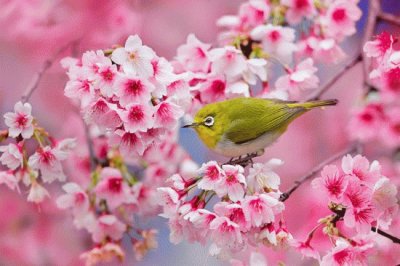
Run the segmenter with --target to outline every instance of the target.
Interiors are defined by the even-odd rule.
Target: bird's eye
[[[204,121],[204,125],[209,127],[213,126],[214,122],[214,118],[210,116],[208,116]]]

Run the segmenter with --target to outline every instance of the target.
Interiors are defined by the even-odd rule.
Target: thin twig
[[[349,147],[335,154],[322,162],[316,166],[309,172],[298,180],[295,183],[288,191],[281,194],[280,199],[283,202],[287,200],[293,192],[297,190],[302,184],[310,179],[316,174],[326,165],[335,161],[341,157],[347,154],[352,153],[357,150],[357,145],[354,144]]]
[[[400,238],[394,236],[384,231],[382,231],[382,230],[375,227],[371,227],[371,231],[376,232],[381,235],[391,240],[392,240],[393,243],[400,244]]]
[[[41,79],[46,71],[51,67],[56,59],[72,45],[78,41],[79,40],[75,40],[68,43],[64,46],[59,49],[54,56],[44,62],[42,66],[36,74],[29,85],[24,93],[21,97],[21,101],[24,103],[28,101],[34,92],[37,88]]]
[[[380,12],[378,15],[378,19],[397,26],[400,26],[400,17],[396,15],[391,14],[384,12]]]
[[[351,60],[345,64],[343,68],[328,81],[320,90],[316,91],[316,93],[310,96],[306,99],[306,101],[315,100],[317,100],[333,86],[340,79],[341,79],[344,74],[350,69],[354,67],[357,63],[361,62],[362,58],[361,53],[359,53]]]

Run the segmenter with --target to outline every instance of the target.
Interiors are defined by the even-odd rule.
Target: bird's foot
[[[260,153],[260,151],[253,153],[248,154],[245,156],[244,157],[240,156],[236,159],[235,158],[231,158],[227,163],[223,163],[225,164],[238,165],[242,165],[240,166],[245,167],[250,164],[252,165],[254,164],[253,159],[254,158],[263,155],[264,151],[262,149]]]

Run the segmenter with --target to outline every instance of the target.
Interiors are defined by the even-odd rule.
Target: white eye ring
[[[208,116],[204,121],[204,125],[209,127],[213,126],[214,122],[214,118],[212,116]]]

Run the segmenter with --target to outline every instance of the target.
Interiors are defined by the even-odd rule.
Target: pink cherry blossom
[[[226,217],[217,217],[211,221],[210,225],[210,229],[213,231],[211,237],[212,239],[217,245],[231,247],[233,248],[242,243],[243,239],[241,234],[239,225],[233,222]]]
[[[143,155],[143,154],[145,150],[145,144],[144,144],[142,139],[138,134],[126,132],[122,130],[116,130],[112,138],[110,138],[110,143],[112,146],[116,146],[120,148],[119,149],[122,155],[126,157],[133,157],[137,155]]]
[[[18,144],[11,143],[6,146],[0,146],[0,152],[2,152],[2,154],[0,157],[0,162],[4,165],[8,167],[9,169],[14,170],[22,166],[23,162],[23,157],[21,148],[23,148]]]
[[[153,126],[153,120],[150,118],[153,114],[153,109],[149,105],[145,104],[136,104],[134,103],[127,106],[125,111],[121,111],[120,116],[123,122],[124,127],[127,132],[135,133],[138,131],[145,132]]]
[[[98,218],[98,219],[92,235],[93,241],[97,243],[101,243],[107,236],[113,240],[119,240],[122,238],[123,234],[127,229],[127,226],[116,218],[114,215],[103,215]]]
[[[374,37],[374,41],[370,41],[366,42],[363,48],[364,53],[369,57],[383,57],[387,51],[390,51],[395,40],[395,38],[389,33],[385,31]]]
[[[292,54],[296,49],[296,45],[294,44],[295,38],[295,32],[292,28],[279,26],[275,26],[270,24],[258,26],[252,30],[250,35],[252,39],[257,41],[261,41],[264,51],[276,57],[285,62],[290,62],[292,58]]]
[[[321,177],[317,178],[312,181],[312,185],[314,188],[323,190],[330,200],[332,200],[336,202],[341,201],[348,184],[348,180],[345,175],[345,174],[340,171],[335,165],[326,165],[321,172]]]
[[[243,208],[246,219],[252,226],[259,227],[260,225],[269,223],[275,221],[275,214],[282,212],[284,208],[284,204],[277,199],[267,194],[260,194],[258,195],[250,196],[246,196],[243,201]]]
[[[133,203],[134,199],[131,189],[125,181],[119,170],[109,167],[105,167],[107,168],[103,168],[100,174],[100,180],[95,189],[97,195],[99,199],[103,199],[107,201],[108,208],[114,209],[123,204],[128,203]]]
[[[322,259],[320,263],[321,266],[330,266],[335,265],[333,266],[350,265],[368,265],[367,261],[368,255],[373,249],[374,245],[371,241],[367,241],[359,243],[353,246],[352,244],[345,240],[340,238],[336,240],[335,247],[326,255]]]
[[[354,34],[356,30],[355,26],[355,22],[360,19],[362,12],[358,7],[356,2],[347,1],[343,0],[337,0],[330,4],[326,13],[326,17],[323,17],[322,24],[326,27],[326,31],[327,35],[336,39],[342,40],[344,36],[348,36]]]
[[[154,51],[150,48],[142,45],[142,41],[138,35],[130,36],[129,37],[126,42],[124,48],[118,48],[113,51],[111,58],[114,62],[122,66],[125,73],[137,74],[138,75],[145,78],[153,76],[154,72],[151,62],[155,55]]]
[[[288,92],[296,97],[298,97],[303,91],[317,88],[319,84],[319,78],[315,74],[317,69],[314,65],[313,59],[309,58],[297,64],[294,70],[288,70],[288,75],[282,76],[276,81],[275,85],[277,90],[287,90]]]
[[[161,188],[157,188],[158,195],[159,201],[158,199],[159,204],[163,207],[163,214],[160,215],[164,217],[167,218],[173,217],[177,210],[180,204],[180,197],[178,193],[176,191],[169,187],[159,187]]]
[[[155,106],[154,118],[154,122],[156,126],[168,128],[172,129],[173,128],[177,126],[177,123],[180,118],[184,115],[184,112],[181,107],[180,107],[171,101],[167,100],[162,102]]]
[[[99,50],[95,51],[88,51],[84,53],[83,53],[82,57],[81,62],[82,67],[90,73],[90,75],[100,74],[100,67],[103,66],[111,66],[112,64],[111,60],[107,57],[105,56],[103,51],[102,50]]]
[[[177,52],[177,56],[176,58],[187,70],[195,72],[202,72],[207,73],[209,69],[210,65],[210,61],[208,52],[211,46],[210,44],[206,44],[198,40],[194,34],[189,34],[187,38],[186,43],[178,47]]]
[[[34,130],[34,128],[32,124],[33,118],[31,114],[32,106],[28,103],[22,103],[21,101],[14,104],[14,112],[9,112],[4,115],[5,120],[5,124],[9,127],[8,136],[16,138],[21,134],[23,138],[28,139],[32,137]]]
[[[247,231],[250,227],[251,223],[247,218],[244,212],[242,205],[236,203],[220,202],[214,205],[214,207],[215,213],[219,216],[223,216],[227,217],[233,222],[239,225],[240,226],[240,230],[243,232]]]
[[[32,182],[31,186],[27,199],[29,202],[40,203],[47,197],[51,197],[50,196],[48,192],[44,187],[40,185],[36,182]]]
[[[217,76],[213,78],[208,78],[206,82],[201,83],[198,87],[200,94],[201,101],[205,103],[210,103],[218,101],[223,100],[226,94],[226,89],[227,85],[225,80],[222,76]]]
[[[146,103],[150,101],[151,97],[151,92],[155,89],[153,85],[147,81],[147,80],[128,76],[120,75],[117,80],[116,85],[115,94],[119,97],[119,101],[122,106],[125,106],[131,103]]]
[[[102,130],[114,129],[122,124],[122,122],[117,111],[118,110],[117,106],[108,102],[102,98],[97,99],[99,100],[93,102],[85,111],[84,116],[86,123],[95,123]]]
[[[211,68],[212,72],[218,74],[225,74],[228,78],[237,76],[241,74],[246,68],[246,60],[244,56],[241,51],[237,49],[232,46],[227,46],[223,48],[217,48],[213,49],[209,52],[210,56],[210,59],[212,63]]]
[[[383,93],[388,95],[386,96],[391,97],[398,97],[400,94],[400,84],[399,80],[400,74],[400,67],[396,66],[397,67],[389,68],[390,69],[384,71],[380,76],[382,86],[381,88]]]
[[[360,155],[353,157],[351,155],[347,155],[342,158],[342,168],[344,173],[355,177],[364,182],[372,182],[376,181],[379,176],[380,178],[380,166],[378,162],[374,161],[370,164],[367,158]]]
[[[347,207],[346,212],[344,218],[344,222],[347,227],[354,228],[359,232],[365,233],[369,232],[371,228],[371,224],[374,220],[373,214],[374,210],[370,200],[372,194],[371,190],[364,187],[360,186],[359,181],[354,180],[349,182],[348,186],[344,195],[344,202]]]
[[[333,38],[320,38],[312,35],[300,41],[298,45],[297,55],[298,57],[305,56],[312,56],[316,60],[326,63],[337,63],[343,60],[347,56],[342,49],[338,44]]]
[[[251,0],[247,2],[242,4],[239,9],[239,13],[240,27],[244,30],[263,24],[269,16],[271,11],[271,8],[269,4],[265,1],[253,0]]]
[[[241,166],[237,165],[233,166],[234,165],[223,165],[222,170],[224,171],[224,175],[221,181],[217,185],[215,190],[218,196],[222,197],[226,195],[234,202],[238,201],[242,199],[245,193],[246,182],[245,178],[243,174],[244,170]]]
[[[312,18],[316,13],[315,7],[314,6],[314,2],[311,0],[284,0],[280,3],[288,7],[288,9],[286,12],[285,16],[288,22],[293,25],[300,23],[303,18]]]
[[[246,69],[243,73],[243,79],[247,82],[252,85],[256,85],[258,80],[265,81],[267,81],[267,62],[265,59],[259,58],[252,58],[247,60]]]
[[[86,213],[89,209],[89,201],[88,196],[84,190],[77,184],[72,182],[64,185],[63,184],[63,189],[66,193],[66,194],[59,196],[56,202],[57,203],[57,207],[63,209],[72,209],[75,215],[81,215]]]
[[[378,137],[380,129],[385,125],[386,115],[384,111],[383,105],[379,103],[370,103],[363,108],[363,109],[355,111],[349,123],[348,129],[350,136],[354,139],[358,139],[364,142],[371,140]]]
[[[11,170],[7,171],[0,171],[0,184],[5,184],[9,189],[14,190],[16,189],[19,190],[18,187],[18,180]]]
[[[61,160],[65,160],[65,153],[61,152],[57,148],[52,148],[49,146],[43,147],[45,148],[40,147],[28,160],[29,166],[36,170],[40,170],[42,180],[47,183],[51,183],[55,180],[64,181],[66,177],[65,177],[61,163]]]
[[[399,206],[397,202],[397,188],[387,177],[382,177],[376,182],[372,193],[372,197],[371,201],[376,213],[375,213],[374,217],[378,217],[378,225],[387,230],[391,223],[392,219],[396,214],[398,212]]]
[[[203,175],[202,176],[201,180],[199,181],[197,185],[200,189],[207,190],[214,190],[216,189],[219,182],[221,182],[224,177],[224,173],[221,168],[216,161],[210,161],[204,164],[203,164],[199,170],[199,174]]]
[[[71,67],[68,72],[69,79],[65,86],[64,92],[65,96],[75,100],[79,101],[82,107],[86,107],[94,100],[95,96],[95,89],[93,84],[94,82],[94,74],[92,77],[88,72],[88,70],[81,67]]]
[[[98,72],[98,77],[93,85],[100,89],[101,94],[106,97],[111,97],[114,93],[114,84],[116,80],[117,74],[117,66],[115,65],[103,65],[99,67]]]
[[[280,178],[278,174],[273,171],[276,167],[283,165],[283,161],[276,159],[270,159],[266,164],[257,163],[253,164],[253,166],[249,169],[249,173],[246,179],[248,184],[248,188],[253,192],[260,192],[258,193],[264,192],[264,189],[270,189],[277,190],[280,184]]]

